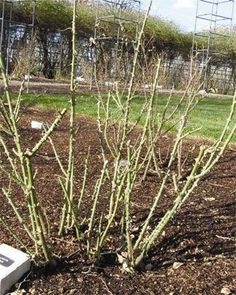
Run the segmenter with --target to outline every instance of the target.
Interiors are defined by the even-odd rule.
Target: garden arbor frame
[[[206,89],[208,88],[208,81],[209,75],[212,56],[213,57],[221,56],[225,53],[218,51],[214,50],[214,44],[221,39],[226,39],[230,37],[232,30],[232,25],[234,9],[234,0],[197,0],[196,16],[195,20],[195,24],[193,36],[192,55],[196,57],[203,69],[203,88]],[[197,38],[199,37],[205,39],[205,44],[204,48],[199,48],[197,45]],[[220,28],[228,28],[228,30],[220,30]]]
[[[93,48],[91,48],[92,69],[91,82],[91,87],[94,80],[96,80],[96,76],[100,71],[98,64],[101,58],[103,48],[109,49],[109,55],[110,65],[108,65],[108,72],[107,78],[111,84],[115,82],[120,74],[119,69],[118,61],[125,50],[129,45],[135,46],[136,39],[139,29],[141,4],[139,0],[98,0],[97,2],[96,17],[94,31],[94,44],[91,44]],[[126,35],[126,30],[129,25],[134,26],[135,36],[131,39]],[[108,27],[109,35],[103,29],[104,27]],[[128,12],[133,12],[132,17]],[[123,73],[123,78],[128,75]]]

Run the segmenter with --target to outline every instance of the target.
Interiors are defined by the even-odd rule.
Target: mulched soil
[[[36,189],[52,224],[51,230],[52,234],[51,242],[58,256],[64,257],[64,261],[53,268],[40,268],[34,267],[21,283],[14,286],[12,292],[18,289],[20,294],[112,294],[155,294],[159,295],[196,294],[236,294],[236,183],[236,150],[234,146],[226,152],[214,169],[201,183],[184,206],[180,210],[152,251],[141,269],[131,274],[124,273],[116,260],[116,255],[105,255],[98,265],[91,265],[82,250],[78,251],[79,247],[72,232],[62,239],[56,236],[58,221],[61,213],[62,195],[61,191],[56,180],[60,172],[49,144],[47,142],[33,160],[34,167],[38,169]],[[86,199],[83,205],[81,214],[86,215],[93,185],[101,169],[101,153],[95,120],[79,117],[77,121],[79,129],[76,147],[76,182],[80,188],[83,178],[83,163],[90,146],[89,173],[89,185],[86,190]],[[157,176],[150,174],[142,185],[136,188],[132,201],[133,209],[132,213],[138,225],[142,222],[147,214],[148,207],[158,186]],[[30,129],[30,120],[36,120],[50,123],[56,115],[55,111],[47,111],[34,108],[27,110],[25,117],[20,121],[21,134],[26,146],[31,148],[41,136],[41,132]],[[53,135],[53,139],[60,152],[61,159],[66,163],[67,147],[67,123],[63,121]],[[9,224],[13,231],[19,234],[24,242],[30,244],[21,229],[1,192],[0,193],[0,211],[6,215]],[[184,144],[183,150],[188,156],[187,165],[191,165],[201,140],[188,139]],[[172,191],[167,191],[154,217],[158,220],[172,200]],[[0,242],[9,244],[19,248],[20,246],[0,223]],[[161,143],[163,160],[168,154],[168,147],[171,143],[171,136],[166,136]],[[16,190],[12,193],[17,197],[17,205],[21,206],[23,197],[20,191]],[[7,178],[0,174],[0,187],[7,185]],[[103,211],[103,203],[101,199],[99,210]],[[115,248],[111,241],[111,249]]]

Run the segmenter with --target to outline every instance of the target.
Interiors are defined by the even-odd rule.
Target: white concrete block
[[[23,252],[5,244],[1,244],[0,247],[0,295],[4,295],[26,272],[30,270],[31,261],[29,256]]]

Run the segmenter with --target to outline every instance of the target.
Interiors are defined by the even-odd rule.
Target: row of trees
[[[31,62],[31,72],[34,74],[42,73],[46,78],[54,78],[58,75],[66,76],[70,71],[70,63],[72,51],[71,44],[71,30],[70,32],[72,10],[71,1],[56,1],[36,0],[33,53],[33,58],[34,62]],[[155,56],[162,54],[168,62],[170,70],[174,61],[179,58],[184,61],[189,61],[192,45],[192,34],[183,32],[171,22],[165,21],[157,17],[150,17],[148,18],[143,39],[143,51],[145,58],[140,59],[141,67],[145,65],[151,67]],[[84,68],[88,68],[88,62],[90,66],[93,59],[93,51],[90,46],[89,38],[94,35],[94,29],[96,18],[96,11],[94,3],[82,3],[80,2],[77,7],[76,16],[76,31],[78,40],[77,44],[78,50],[78,62],[80,70],[85,66]],[[211,60],[214,69],[219,69],[226,65],[231,70],[231,79],[235,82],[236,45],[234,35],[230,39],[217,42],[216,49],[225,54]],[[14,72],[16,76],[22,75],[24,70],[22,66],[23,55],[29,56],[29,51],[25,48],[29,42],[27,42],[31,37],[27,28],[21,38],[21,45],[17,47],[13,41],[11,45],[12,54],[10,72]],[[132,43],[135,39],[136,29],[134,25],[127,23],[123,29],[122,34],[123,39],[129,41],[129,46],[120,46],[122,64],[121,68],[128,68],[127,60],[130,60],[129,55],[133,56],[133,48]],[[32,1],[24,1],[14,5],[14,21],[21,23],[28,24],[32,22]],[[105,72],[109,71],[110,63],[105,60],[112,60],[114,53],[110,50],[115,44],[109,44],[99,43],[97,53],[100,54],[100,59],[106,66]],[[110,36],[112,24],[105,23],[100,24],[100,30],[103,36]],[[133,9],[127,9],[125,13],[128,19],[142,19],[138,12]],[[9,31],[6,26],[5,33],[5,53],[9,45],[8,39]],[[198,48],[204,47],[205,38],[197,38]],[[100,9],[104,15],[109,14],[111,8],[101,6]],[[16,25],[15,32],[11,36],[17,36],[18,27]],[[20,73],[15,70],[17,64],[17,69],[21,69]],[[10,6],[6,6],[7,11]],[[6,10],[6,20],[8,14]],[[7,27],[8,22],[4,22]],[[80,72],[84,75],[84,70]]]

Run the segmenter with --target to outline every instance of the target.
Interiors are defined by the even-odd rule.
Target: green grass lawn
[[[195,136],[211,139],[216,139],[219,135],[230,110],[231,99],[227,98],[203,98],[198,104],[192,113],[189,119],[188,128],[190,131],[201,127],[201,129],[195,133]],[[65,107],[69,108],[69,94],[48,94],[38,95],[26,94],[22,97],[27,104],[29,102],[41,107],[60,109]],[[77,95],[76,113],[83,115],[93,117],[97,117],[97,99],[96,95],[84,94],[82,95]],[[144,100],[143,96],[137,96],[132,100],[131,120],[134,121],[142,108]],[[165,95],[160,95],[158,99],[156,110],[160,115],[164,108],[167,98]],[[119,119],[119,114],[117,106],[114,101],[111,100],[110,105],[110,109],[114,119]],[[174,108],[179,99],[177,96],[173,96],[170,108]],[[236,116],[235,114],[232,125],[236,123]],[[233,142],[236,142],[236,133],[233,138]],[[144,120],[144,115],[141,120],[141,125]],[[104,101],[106,101],[106,97],[104,95]],[[180,110],[178,115],[182,114]],[[101,115],[104,115],[103,111]]]

